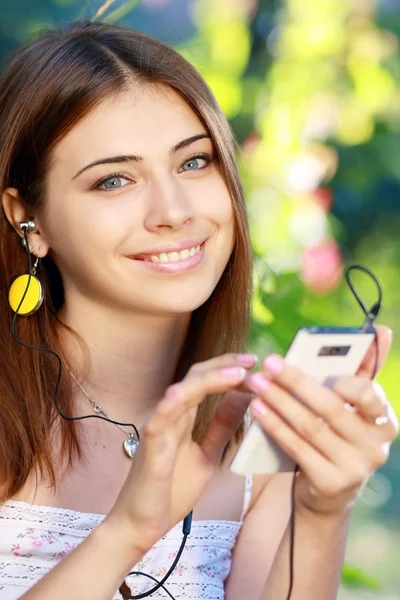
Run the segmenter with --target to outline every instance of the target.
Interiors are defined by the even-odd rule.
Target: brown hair
[[[236,228],[235,246],[227,266],[216,288],[206,303],[194,311],[174,381],[182,378],[191,364],[228,352],[243,351],[246,345],[249,325],[251,278],[251,251],[243,194],[235,158],[235,144],[230,128],[212,93],[196,69],[174,50],[153,38],[125,28],[97,23],[73,23],[65,30],[45,32],[38,38],[18,51],[6,67],[0,83],[0,193],[10,186],[18,189],[28,210],[38,210],[45,206],[44,178],[49,165],[52,150],[59,140],[100,102],[135,82],[147,84],[164,84],[179,92],[199,117],[210,134],[215,145],[222,171],[232,198]],[[0,221],[0,389],[0,410],[1,502],[20,491],[33,467],[48,476],[52,485],[56,484],[54,459],[49,442],[49,432],[57,425],[61,433],[61,451],[70,465],[81,453],[76,427],[73,422],[58,420],[53,401],[59,363],[50,354],[31,350],[16,343],[10,332],[12,313],[8,303],[8,290],[13,279],[27,269],[26,252],[2,210]],[[58,317],[58,311],[63,302],[63,287],[59,271],[50,257],[45,257],[40,273],[45,299],[36,315],[16,319],[19,338],[37,346],[50,348],[62,356],[61,328],[65,326]],[[193,437],[200,440],[211,419],[218,398],[208,397],[200,407]],[[71,384],[66,377],[62,377],[59,392],[60,407],[70,415]],[[243,433],[242,426],[235,436],[237,441]]]

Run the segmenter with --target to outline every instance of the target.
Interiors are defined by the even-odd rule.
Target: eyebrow
[[[79,170],[74,176],[72,180],[76,179],[77,177],[85,171],[95,166],[105,164],[111,164],[131,162],[140,162],[144,160],[144,157],[137,155],[120,155],[118,156],[108,157],[94,161]],[[211,139],[211,136],[207,133],[202,134],[198,134],[185,139],[179,142],[170,149],[170,154],[172,155],[176,153],[180,150],[190,145],[199,140],[204,138]]]

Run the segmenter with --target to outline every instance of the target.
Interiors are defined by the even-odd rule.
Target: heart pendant
[[[130,434],[128,438],[123,442],[123,450],[127,457],[132,458],[133,458],[139,445],[138,441],[133,434]]]

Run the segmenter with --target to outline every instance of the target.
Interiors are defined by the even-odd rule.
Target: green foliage
[[[346,564],[343,569],[342,578],[343,583],[347,586],[353,588],[358,588],[363,587],[375,590],[379,590],[382,586],[380,582],[373,578],[357,567],[353,565]]]
[[[398,156],[400,137],[400,58],[399,53],[400,9],[381,26],[375,11],[376,3],[369,0],[283,0],[273,3],[268,0],[193,0],[193,14],[196,30],[190,40],[181,39],[175,46],[205,77],[230,121],[240,145],[238,156],[247,199],[255,266],[251,347],[260,357],[272,351],[284,353],[298,327],[305,325],[358,325],[363,318],[342,278],[343,265],[358,261],[370,267],[380,277],[384,290],[384,307],[382,318],[395,332],[393,349],[379,379],[400,416],[400,393],[398,379],[400,355],[400,313],[398,306],[400,283],[400,163]],[[3,0],[0,24],[0,47],[4,57],[16,45],[40,29],[53,26],[74,18],[95,18],[108,22],[131,23],[130,18],[143,3],[137,0],[22,0],[17,4],[11,0]],[[343,581],[347,587],[379,589],[378,581],[355,566],[345,565]],[[360,279],[358,284],[362,292],[375,301],[367,281]],[[400,482],[392,478],[393,489],[400,492]],[[187,3],[181,0],[182,11]]]
[[[132,11],[134,7],[138,4],[140,0],[129,0],[131,1],[126,1],[123,5],[109,13],[105,15],[105,16],[102,20],[103,22],[112,23],[117,23],[121,21],[126,15]]]

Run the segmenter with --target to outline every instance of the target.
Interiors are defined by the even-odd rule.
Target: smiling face
[[[204,125],[180,95],[169,88],[144,86],[139,89],[105,101],[70,131],[54,149],[51,166],[46,179],[46,206],[40,221],[43,232],[42,255],[48,249],[60,271],[64,282],[66,303],[79,301],[79,297],[101,305],[106,304],[120,310],[164,314],[177,314],[191,312],[205,302],[217,285],[232,252],[234,241],[234,219],[231,198],[220,169],[213,144]]]

